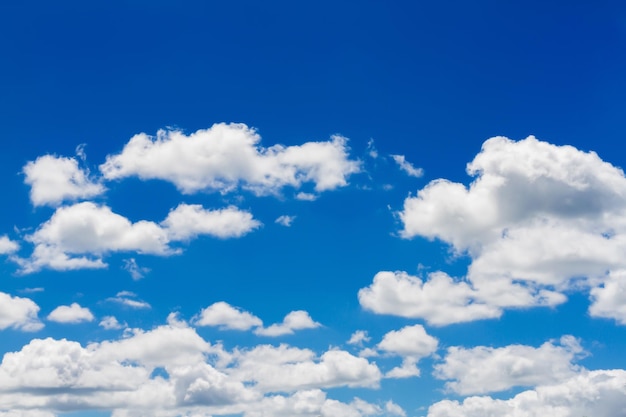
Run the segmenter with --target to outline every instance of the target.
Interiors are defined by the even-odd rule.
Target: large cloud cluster
[[[158,415],[162,416],[242,414],[249,416],[280,415],[310,416],[315,415],[363,416],[381,414],[385,408],[357,399],[348,404],[328,399],[320,388],[347,386],[352,387],[377,387],[382,375],[376,365],[342,350],[330,350],[319,356],[310,350],[283,345],[262,345],[249,349],[226,350],[219,344],[211,344],[198,335],[195,330],[171,314],[168,323],[149,331],[134,329],[122,339],[82,345],[65,339],[35,339],[16,352],[6,353],[0,365],[0,413],[36,410],[60,412],[104,408],[112,410],[116,416]],[[391,402],[386,408],[401,414],[402,410]]]
[[[500,316],[502,309],[558,305],[566,300],[565,292],[572,289],[590,288],[592,299],[591,314],[626,321],[625,311],[618,306],[624,291],[608,291],[607,286],[617,290],[625,285],[626,258],[622,256],[626,249],[626,179],[622,170],[602,160],[594,152],[584,152],[570,146],[555,146],[531,137],[517,142],[501,137],[492,138],[484,143],[481,151],[467,167],[467,172],[475,178],[469,186],[442,179],[432,181],[414,196],[407,197],[398,216],[403,226],[400,234],[405,238],[423,237],[448,243],[457,256],[469,256],[471,260],[466,277],[457,281],[441,273],[433,273],[424,280],[401,273],[382,273],[377,275],[372,285],[360,292],[362,306],[375,312],[423,318],[436,325]],[[445,302],[437,299],[443,288],[446,295]]]

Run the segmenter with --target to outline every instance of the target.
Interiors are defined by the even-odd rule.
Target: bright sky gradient
[[[138,1],[3,2],[0,6],[0,113],[3,140],[0,163],[0,417],[213,417],[379,417],[626,417],[626,188],[624,139],[626,135],[626,5],[616,1],[315,1]]]

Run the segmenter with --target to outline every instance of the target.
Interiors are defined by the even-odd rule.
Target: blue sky
[[[610,417],[626,415],[626,261],[626,181],[622,148],[626,60],[626,8],[618,2],[478,2],[200,2],[27,2],[0,5],[0,114],[2,124],[0,236],[0,417],[113,416],[363,417],[368,416],[445,417],[509,416]]]

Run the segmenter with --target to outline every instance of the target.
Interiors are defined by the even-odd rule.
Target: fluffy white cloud
[[[366,359],[353,356],[347,352],[339,350],[331,350],[324,353],[318,359],[311,350],[295,348],[284,345],[276,347],[268,345],[262,345],[248,351],[235,352],[236,366],[228,372],[239,380],[255,383],[255,388],[263,392],[289,392],[303,389],[320,388],[339,386],[360,387],[377,387],[381,377],[380,371],[375,364],[369,363]]]
[[[255,404],[253,409],[247,411],[243,416],[248,417],[348,417],[363,417],[381,414],[381,408],[377,406],[356,398],[350,403],[345,403],[327,398],[326,393],[317,389],[299,391],[288,397],[278,395],[264,398],[259,404]],[[398,413],[395,409],[396,415],[403,415]]]
[[[626,179],[622,170],[602,160],[593,152],[583,152],[570,146],[555,146],[531,137],[517,142],[501,137],[492,138],[484,143],[481,151],[467,167],[467,172],[476,178],[469,186],[440,179],[431,182],[416,195],[408,197],[399,216],[403,224],[402,236],[406,238],[421,236],[446,242],[458,253],[468,254],[472,261],[467,274],[467,282],[451,283],[449,290],[470,295],[456,298],[472,318],[498,317],[501,309],[509,307],[553,306],[566,301],[564,290],[589,286],[601,286],[607,271],[626,268],[626,260],[622,255],[626,250]],[[620,319],[618,310],[613,315],[605,309],[603,315]],[[443,320],[443,324],[460,320]]]
[[[403,362],[401,367],[397,367],[388,372],[386,376],[392,378],[403,378],[415,376],[419,376],[420,372],[416,365],[418,361],[422,358],[430,355],[436,351],[438,346],[438,340],[432,336],[428,335],[422,325],[405,326],[400,330],[388,332],[377,346],[378,349],[393,355],[397,355],[403,357]]]
[[[558,344],[547,342],[537,348],[523,345],[511,345],[499,348],[481,346],[468,349],[460,347],[449,347],[443,363],[435,365],[435,376],[440,379],[454,380],[446,383],[446,388],[462,395],[487,393],[498,391],[503,391],[515,386],[528,386],[545,385],[560,382],[574,376],[581,368],[571,362],[585,354],[578,341],[573,336],[563,336]]]
[[[486,304],[477,298],[476,292],[468,282],[456,282],[445,273],[439,272],[430,274],[428,280],[424,282],[420,278],[411,276],[404,272],[394,272],[384,271],[376,274],[371,285],[359,291],[358,296],[361,306],[376,313],[383,314],[389,314],[413,318],[422,318],[432,325],[440,325],[477,320],[477,319],[498,317],[502,314],[499,308]]]
[[[414,165],[407,161],[404,155],[390,155],[403,172],[410,176],[418,178],[423,176],[423,170],[420,168],[416,168]]]
[[[9,254],[16,252],[20,247],[18,243],[11,240],[5,235],[1,236],[0,237],[0,255]]]
[[[230,238],[242,236],[259,227],[261,223],[253,218],[252,214],[248,212],[240,210],[232,206],[224,209],[216,210],[207,210],[199,205],[193,205],[181,204],[173,210],[171,210],[166,218],[161,224],[166,230],[170,239],[176,241],[185,241],[200,235],[208,235],[220,238]]]
[[[278,144],[268,148],[260,146],[260,137],[255,130],[243,124],[229,124],[219,123],[208,129],[196,131],[188,136],[179,131],[158,131],[156,139],[142,133],[132,137],[120,154],[108,156],[105,163],[100,166],[101,173],[109,180],[135,176],[145,179],[161,179],[174,183],[179,190],[188,194],[204,190],[226,192],[240,187],[259,195],[276,194],[286,185],[297,189],[304,183],[314,183],[316,192],[334,189],[346,185],[348,176],[359,171],[359,163],[349,158],[346,138],[335,136],[328,142],[308,142],[302,145],[286,147]]]
[[[82,345],[70,340],[34,339],[18,351],[5,354],[0,365],[0,411],[44,413],[54,411],[65,412],[81,410],[111,410],[114,416],[124,417],[147,416],[205,416],[231,414],[242,414],[246,416],[281,415],[307,416],[316,415],[357,417],[382,413],[382,408],[356,399],[349,404],[327,399],[320,388],[339,386],[377,386],[381,374],[375,365],[342,351],[327,351],[319,357],[311,351],[282,345],[278,347],[266,345],[249,350],[227,352],[222,346],[209,343],[183,322],[171,315],[167,324],[148,331],[138,329],[128,330],[122,339]],[[290,397],[279,395],[266,396],[267,392],[294,392]]]
[[[438,346],[438,340],[432,336],[428,335],[422,325],[405,326],[398,331],[391,331],[384,335],[383,339],[378,345],[379,349],[390,353],[406,357],[411,357],[417,359],[428,356],[436,351]]]
[[[290,227],[292,224],[296,217],[297,216],[281,215],[275,220],[275,224],[276,223],[286,227]]]
[[[201,206],[181,204],[169,213],[165,220],[160,224],[144,220],[133,223],[123,216],[113,212],[109,207],[96,204],[92,202],[83,202],[69,206],[59,207],[48,221],[43,224],[32,234],[25,238],[36,246],[29,259],[14,259],[20,266],[23,273],[35,272],[43,268],[62,270],[89,268],[104,268],[108,265],[101,258],[111,252],[134,252],[143,254],[168,255],[180,252],[169,245],[173,242],[190,239],[199,235],[207,234],[222,238],[231,237],[238,237],[258,227],[260,223],[253,219],[250,213],[237,210],[234,206],[221,210],[205,210]]]
[[[77,303],[73,303],[69,306],[59,306],[52,311],[47,317],[48,320],[60,323],[72,323],[89,322],[94,320],[94,316],[88,308],[82,307]]]
[[[591,290],[591,297],[593,301],[589,309],[590,315],[596,317],[613,318],[621,324],[626,325],[626,270],[617,270],[610,273],[601,285]]]
[[[350,338],[347,342],[348,344],[361,346],[364,342],[368,342],[372,339],[368,336],[368,332],[363,330],[357,330],[352,334]]]
[[[444,400],[434,404],[429,408],[428,417],[536,417],[540,416],[563,417],[614,417],[626,414],[626,370],[611,370],[584,371],[560,383],[551,385],[547,384],[518,394],[512,398],[505,400],[488,397],[468,397],[461,402],[457,401]]]
[[[278,336],[288,334],[293,334],[295,330],[311,329],[321,326],[320,323],[314,321],[306,311],[299,310],[297,311],[292,311],[285,316],[282,323],[278,324],[273,324],[266,328],[258,328],[254,333],[265,336]]]
[[[66,200],[73,200],[89,198],[103,193],[105,189],[103,185],[89,178],[89,173],[79,167],[77,159],[72,158],[58,157],[51,155],[44,155],[26,164],[23,169],[25,176],[25,183],[31,186],[30,197],[34,206],[48,205],[55,206]]]
[[[240,330],[245,331],[258,326],[262,326],[262,320],[250,313],[232,306],[225,302],[217,302],[202,310],[195,324],[199,326],[216,326],[222,329]]]
[[[116,330],[121,329],[127,326],[126,324],[122,324],[113,316],[106,316],[100,321],[99,326],[100,326],[107,330]]]
[[[313,321],[308,312],[300,310],[291,312],[286,315],[282,323],[272,325],[268,327],[263,327],[263,323],[261,319],[254,315],[237,307],[234,307],[223,301],[217,302],[202,310],[199,315],[195,318],[194,323],[199,326],[216,326],[223,330],[235,330],[246,331],[255,328],[254,333],[258,335],[274,337],[288,334],[292,334],[297,330],[310,329],[319,327],[320,323]]]
[[[39,307],[35,302],[27,298],[12,296],[6,293],[0,292],[0,330],[11,328],[26,331],[36,331],[44,327],[38,317]]]

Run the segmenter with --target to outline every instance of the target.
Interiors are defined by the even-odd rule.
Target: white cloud
[[[356,398],[350,403],[345,403],[327,398],[326,393],[318,389],[306,390],[299,391],[288,397],[277,395],[264,398],[260,403],[256,404],[243,414],[247,417],[362,417],[381,414],[381,409],[377,406]]]
[[[390,155],[403,172],[410,176],[418,178],[423,176],[423,169],[414,167],[414,165],[407,161],[404,155]]]
[[[318,197],[318,195],[310,193],[302,192],[298,192],[300,193],[296,194],[296,199],[303,201],[315,201]]]
[[[110,297],[106,300],[112,302],[119,304],[135,309],[149,309],[151,308],[150,304],[142,300],[136,299],[136,294],[128,291],[122,291],[117,293],[115,297]]]
[[[589,309],[590,315],[594,317],[612,318],[622,325],[626,325],[626,270],[621,270],[611,271],[602,284],[591,290],[591,298],[593,302]]]
[[[60,323],[72,323],[72,324],[84,322],[89,322],[94,320],[94,316],[88,308],[81,307],[78,303],[73,303],[69,306],[59,306],[52,311],[47,317],[48,320]]]
[[[138,280],[143,278],[146,274],[150,272],[150,269],[146,267],[140,267],[136,262],[135,258],[130,258],[123,261],[123,269],[127,271],[131,276],[133,280]]]
[[[428,335],[422,325],[405,326],[400,330],[388,332],[377,346],[378,349],[393,355],[397,355],[403,357],[403,362],[401,367],[397,367],[388,372],[386,376],[392,378],[403,378],[415,376],[419,376],[420,372],[416,365],[421,358],[429,356],[437,350],[438,344],[438,340],[432,336]]]
[[[268,148],[260,146],[260,137],[255,130],[243,124],[231,124],[219,123],[208,129],[196,131],[188,136],[181,132],[160,130],[155,139],[143,133],[133,136],[118,155],[109,155],[99,169],[108,180],[137,176],[143,179],[160,179],[172,182],[182,192],[188,194],[204,190],[226,192],[240,187],[258,195],[277,194],[285,185],[297,189],[304,183],[314,183],[316,192],[334,189],[346,185],[348,176],[359,171],[359,162],[349,159],[346,139],[340,136],[334,136],[328,142],[308,142],[299,146],[289,146],[275,145]]]
[[[348,344],[360,346],[365,342],[368,342],[372,339],[368,336],[368,332],[364,330],[357,330],[352,334],[350,338],[347,342]]]
[[[292,224],[296,217],[297,216],[281,215],[275,220],[275,224],[276,223],[286,227],[290,227]]]
[[[34,293],[43,292],[46,290],[42,287],[34,287],[32,288],[26,288],[19,290],[19,292],[26,293]]]
[[[240,237],[261,226],[260,222],[254,219],[251,213],[240,210],[232,206],[224,209],[214,210],[207,210],[199,205],[193,205],[181,204],[171,211],[166,218],[161,224],[167,232],[170,239],[177,241],[185,241],[200,235],[208,235],[220,238],[227,238]]]
[[[35,302],[27,298],[12,296],[6,293],[0,292],[0,331],[9,328],[26,331],[37,331],[44,327],[38,317],[39,307]]]
[[[452,283],[451,287],[458,287],[458,292],[466,292],[474,302],[464,303],[472,318],[498,317],[502,308],[558,305],[566,301],[564,291],[588,286],[601,286],[607,271],[626,268],[626,260],[622,255],[626,250],[626,179],[622,170],[602,160],[593,152],[582,152],[570,146],[555,146],[531,137],[517,142],[499,136],[485,142],[481,151],[467,167],[468,173],[476,178],[469,186],[440,179],[431,182],[416,195],[408,197],[398,215],[403,224],[401,235],[406,238],[421,236],[431,239],[439,239],[451,245],[456,253],[468,254],[472,261],[467,274],[467,282]]]
[[[361,289],[358,294],[359,301],[362,307],[379,314],[390,314],[404,317],[425,319],[429,324],[438,326],[453,323],[472,321],[478,319],[499,317],[501,313],[500,309],[482,302],[477,297],[476,291],[467,282],[456,282],[443,272],[430,273],[428,280],[424,282],[420,278],[409,275],[405,272],[394,272],[384,271],[376,274],[372,284],[368,287]]]
[[[544,384],[532,390],[524,391],[509,399],[495,399],[487,396],[466,398],[462,402],[448,400],[444,400],[434,404],[429,408],[427,417],[483,417],[487,416],[508,417],[535,417],[540,416],[563,417],[614,417],[623,415],[626,411],[626,370],[612,370],[582,371],[563,382],[555,384]]]
[[[408,326],[396,331],[391,331],[384,335],[383,339],[378,345],[378,349],[397,355],[419,359],[430,355],[437,350],[438,343],[437,339],[427,334],[423,326],[419,325]]]
[[[133,251],[144,253],[166,255],[174,252],[168,247],[168,234],[156,224],[149,221],[140,221],[133,223],[124,217],[111,211],[109,207],[97,205],[91,202],[83,202],[77,204],[58,208],[49,220],[42,225],[31,235],[27,236],[27,240],[36,245],[31,258],[21,265],[25,273],[33,272],[45,267],[56,269],[102,268],[106,266],[100,258],[103,254],[114,251]]]
[[[71,340],[34,339],[18,351],[6,353],[0,365],[0,409],[27,413],[32,412],[111,410],[113,416],[124,417],[154,416],[158,417],[227,415],[264,416],[335,416],[357,417],[382,413],[382,408],[356,398],[350,404],[327,399],[320,387],[376,387],[380,379],[380,373],[376,365],[342,351],[328,351],[319,356],[309,350],[282,345],[277,347],[265,345],[248,350],[225,351],[221,345],[213,345],[202,338],[191,328],[171,315],[167,324],[148,331],[130,328],[121,339],[89,344],[85,346]],[[289,396],[265,394],[277,392],[294,393]],[[386,407],[397,414],[397,409]]]
[[[51,155],[44,155],[26,164],[23,169],[25,176],[25,183],[31,186],[30,197],[34,206],[46,205],[55,206],[66,200],[86,199],[102,194],[105,190],[103,185],[89,178],[89,172],[80,168],[76,159],[72,158],[58,157]]]
[[[116,330],[121,329],[127,327],[126,323],[122,324],[113,316],[106,316],[100,321],[99,326],[100,326],[107,330]]]
[[[5,235],[1,236],[0,237],[0,255],[9,254],[11,254],[19,250],[20,246],[18,243],[11,240]]]
[[[101,259],[110,252],[131,252],[156,255],[169,255],[181,252],[169,246],[174,241],[188,240],[199,235],[207,234],[222,238],[231,237],[238,237],[258,227],[260,223],[253,219],[250,213],[240,211],[233,207],[216,211],[204,210],[201,206],[181,204],[169,213],[166,219],[159,225],[154,222],[143,220],[133,223],[123,216],[113,212],[109,207],[89,202],[83,202],[68,206],[59,207],[48,221],[43,224],[32,234],[25,239],[36,245],[30,259],[13,258],[21,267],[21,273],[32,273],[44,268],[59,270],[67,270],[89,268],[104,268],[108,265]]]
[[[285,316],[282,323],[278,324],[273,324],[266,328],[258,328],[255,332],[256,334],[266,336],[277,336],[289,334],[293,334],[295,330],[311,329],[321,326],[321,324],[314,321],[306,311],[300,310],[296,311],[292,311]]]
[[[385,409],[388,413],[392,415],[396,415],[401,417],[405,417],[406,416],[406,412],[398,405],[393,402],[394,401],[388,400],[385,405]]]
[[[356,357],[347,352],[339,350],[329,350],[317,358],[313,351],[281,345],[277,347],[266,345],[262,345],[248,351],[236,352],[234,357],[238,365],[228,372],[237,379],[243,381],[253,383],[255,388],[263,392],[289,392],[303,389],[324,388],[340,386],[357,387],[377,387],[381,377],[378,367],[363,358]]]
[[[235,330],[246,331],[255,328],[254,333],[258,335],[274,337],[288,334],[292,334],[297,330],[317,328],[321,325],[314,321],[306,311],[292,311],[285,316],[282,323],[264,327],[261,319],[254,315],[237,307],[232,306],[227,303],[223,302],[217,302],[202,310],[198,316],[194,320],[194,324],[198,326],[213,326],[218,327],[223,330]]]
[[[202,310],[195,324],[199,326],[216,326],[222,329],[237,330],[245,331],[258,326],[262,326],[262,320],[248,312],[232,306],[225,302],[217,302]]]
[[[503,391],[516,386],[531,386],[552,384],[560,382],[574,376],[581,368],[571,362],[585,354],[578,341],[573,336],[563,336],[558,344],[547,342],[537,348],[523,345],[511,345],[499,348],[481,346],[468,349],[461,347],[449,347],[443,363],[435,365],[435,376],[440,379],[453,380],[446,383],[446,388],[462,395],[475,394]]]

